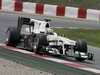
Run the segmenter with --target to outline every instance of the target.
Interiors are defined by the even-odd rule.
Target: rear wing
[[[30,18],[20,17],[18,17],[17,28],[17,29],[20,33],[22,26],[22,25],[27,24],[25,25],[29,25],[30,21]]]
[[[47,27],[48,29],[50,26],[49,22],[50,20],[49,19],[45,19],[45,21],[42,21],[30,18],[24,17],[18,17],[18,24],[17,28],[19,32],[20,32],[23,25],[33,26],[34,27],[33,31],[36,33],[39,33],[40,31],[45,32]]]

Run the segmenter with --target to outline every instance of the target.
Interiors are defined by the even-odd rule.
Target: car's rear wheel
[[[20,33],[18,32],[16,27],[11,27],[9,28],[8,28],[7,32],[8,38],[7,36],[8,41],[7,39],[7,44],[5,45],[9,46],[16,47],[20,41]]]
[[[48,41],[47,40],[46,35],[40,34],[41,35],[37,35],[36,38],[34,38],[33,51],[36,53],[43,53],[45,51],[41,49],[43,48],[43,47],[48,45]]]
[[[39,38],[37,36],[35,39],[34,37],[33,49],[33,50],[37,55],[39,52],[39,46],[40,46],[39,42]]]

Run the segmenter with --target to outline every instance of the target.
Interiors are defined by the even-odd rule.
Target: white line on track
[[[80,69],[92,72],[96,73],[100,73],[100,70],[92,68],[86,67],[81,67]]]
[[[13,50],[19,52],[26,54],[32,54],[34,53],[24,50],[15,48],[6,46],[5,44],[0,44],[0,46],[5,47],[5,48]]]

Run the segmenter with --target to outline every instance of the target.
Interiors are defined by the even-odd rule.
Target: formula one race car
[[[75,41],[68,38],[67,38],[57,35],[58,34],[51,29],[50,28],[50,21],[51,21],[50,19],[46,19],[43,21],[38,20],[24,17],[18,17],[18,26],[16,27],[9,27],[7,30],[7,35],[8,35],[6,43],[7,46],[17,47],[20,46],[24,48],[25,49],[27,49],[37,54],[41,54],[54,55],[62,55],[67,57],[71,56],[69,57],[74,57],[75,59],[79,61],[83,61],[87,59],[89,60],[93,60],[93,58],[94,54],[89,52],[87,48],[87,43],[85,41],[79,40]]]

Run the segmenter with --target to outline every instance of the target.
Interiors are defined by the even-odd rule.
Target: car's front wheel
[[[85,41],[79,40],[75,42],[77,43],[76,44],[74,49],[74,53],[79,55],[78,56],[74,58],[78,61],[84,61],[86,58],[81,57],[81,53],[85,54],[83,55],[87,54],[87,43]]]

